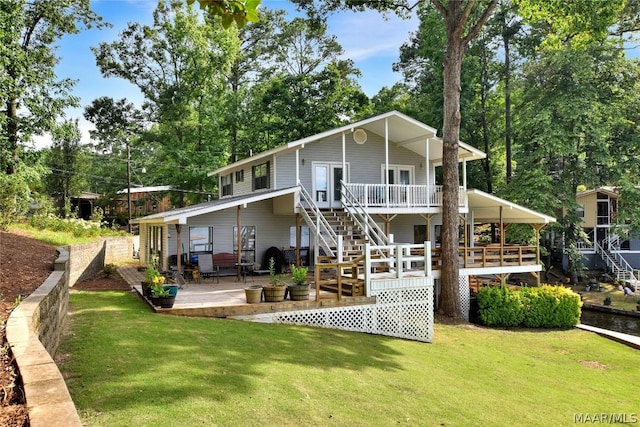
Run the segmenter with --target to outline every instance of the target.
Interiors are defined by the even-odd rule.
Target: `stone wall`
[[[78,281],[91,276],[106,264],[132,260],[134,237],[103,238],[99,242],[58,248],[59,255],[54,264],[54,271],[45,282],[12,311],[6,326],[6,336],[20,373],[22,379],[29,412],[30,427],[82,426],[81,422],[62,376],[53,359],[58,347],[66,319],[69,301],[69,288]]]
[[[73,287],[78,282],[89,278],[101,269],[107,264],[133,260],[133,245],[137,243],[138,236],[128,236],[126,237],[112,237],[104,238],[99,241],[90,243],[74,245],[67,247],[69,254],[69,287]]]

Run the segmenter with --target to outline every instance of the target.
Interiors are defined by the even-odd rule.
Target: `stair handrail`
[[[612,254],[599,243],[600,242],[595,241],[594,244],[595,251],[602,257],[606,264],[610,269],[614,270],[617,277],[622,271],[624,274],[624,278],[627,278],[631,280],[637,280],[636,276],[635,276],[633,267],[627,262],[625,258],[621,256],[617,257]]]
[[[341,183],[341,193],[343,200],[343,206],[345,210],[367,236],[369,241],[378,246],[385,246],[390,244],[389,239],[369,214],[359,201],[348,188],[342,180]],[[364,224],[361,219],[362,217],[364,220]]]
[[[320,244],[330,257],[334,257],[335,255],[333,248],[337,247],[337,235],[331,227],[317,205],[301,183],[298,180],[298,184],[300,191],[301,199],[299,203],[301,209],[301,213],[305,221],[313,231],[317,237]],[[317,230],[316,223],[303,204],[303,200],[315,216],[317,220],[321,230]],[[325,237],[325,235],[328,235],[330,242]]]

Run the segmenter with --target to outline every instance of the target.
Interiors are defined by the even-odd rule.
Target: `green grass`
[[[599,283],[603,287],[603,291],[594,291],[588,292],[584,290],[580,291],[584,302],[603,305],[603,301],[606,296],[610,296],[612,301],[611,303],[611,307],[627,310],[636,311],[637,300],[640,296],[625,296],[623,291],[619,290],[618,289],[617,285],[606,283]]]
[[[638,351],[579,329],[557,331],[497,330],[467,325],[435,325],[435,343],[427,344],[385,337],[326,329],[214,319],[188,318],[153,314],[136,296],[126,292],[71,292],[70,329],[58,352],[65,356],[61,368],[85,426],[297,426],[301,425],[358,426],[418,425],[425,426],[550,426],[574,424],[574,414],[637,413]]]
[[[39,229],[24,223],[16,223],[10,227],[8,231],[11,232],[17,230],[21,230],[26,233],[31,237],[37,240],[45,242],[55,246],[59,246],[79,244],[92,242],[98,240],[101,236],[90,236],[78,237],[66,231],[55,231],[47,229]]]

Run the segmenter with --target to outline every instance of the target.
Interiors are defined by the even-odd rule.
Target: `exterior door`
[[[314,172],[313,181],[313,196],[316,203],[320,208],[336,208],[341,207],[340,194],[340,187],[343,176],[343,169],[341,163],[314,163],[313,168]]]

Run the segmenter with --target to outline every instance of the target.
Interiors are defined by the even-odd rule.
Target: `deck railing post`
[[[396,245],[396,278],[401,279],[403,276],[404,265],[403,260],[403,253],[402,246],[400,245]]]

